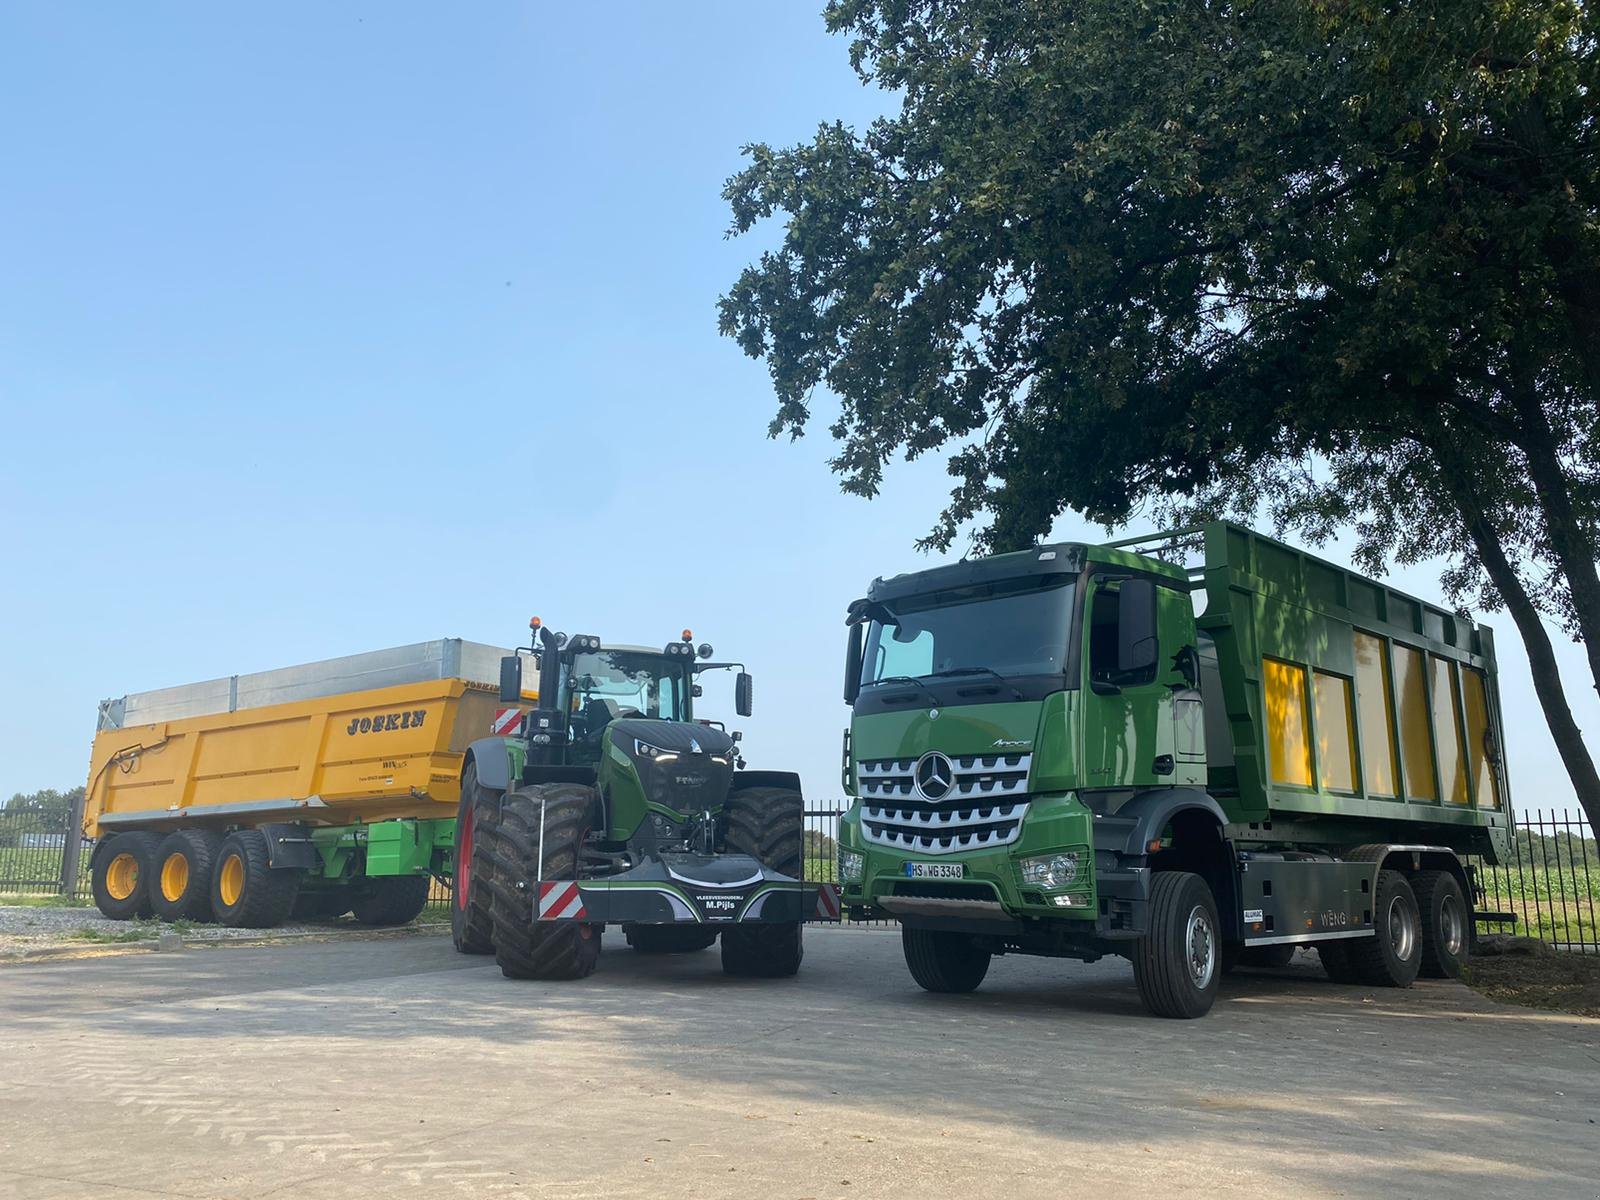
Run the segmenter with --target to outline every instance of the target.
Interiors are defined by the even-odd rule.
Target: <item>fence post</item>
[[[60,877],[60,894],[67,899],[75,898],[78,881],[82,843],[81,827],[86,799],[86,795],[79,795],[68,814],[67,826],[65,830]]]

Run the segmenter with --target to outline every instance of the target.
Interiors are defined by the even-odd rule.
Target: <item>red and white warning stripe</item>
[[[841,890],[837,885],[829,883],[818,884],[815,909],[815,918],[824,921],[838,921],[840,917],[841,903],[840,898]]]
[[[587,915],[578,884],[570,881],[543,881],[538,884],[538,920],[581,919]]]
[[[506,735],[512,732],[521,721],[524,711],[520,708],[497,708],[491,726],[491,733],[495,735]]]

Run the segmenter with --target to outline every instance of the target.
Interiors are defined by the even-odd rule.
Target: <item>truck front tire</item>
[[[1395,870],[1379,870],[1374,888],[1373,937],[1354,940],[1350,949],[1351,963],[1360,981],[1372,986],[1408,988],[1414,981],[1422,963],[1423,931],[1417,899],[1405,876]]]
[[[476,764],[469,761],[463,773],[457,817],[454,874],[452,883],[451,912],[452,942],[459,953],[484,955],[493,953],[493,923],[490,894],[483,876],[490,862],[482,842],[485,832],[478,822],[479,809],[498,801],[500,792],[479,785]]]
[[[498,805],[481,806],[477,812],[479,845],[486,843],[492,863],[487,881],[492,897],[494,955],[505,977],[515,979],[562,980],[587,977],[597,966],[602,928],[577,920],[536,921],[535,906],[539,881],[576,881],[580,878],[582,845],[592,826],[598,800],[596,789],[581,784],[550,783],[505,793]]]
[[[1222,940],[1215,901],[1209,888],[1200,876],[1189,872],[1172,871],[1156,873],[1151,882],[1148,931],[1135,942],[1132,958],[1135,979],[1141,999],[1153,1015],[1190,1020],[1205,1015],[1213,1005],[1222,971]]]
[[[150,882],[156,874],[156,858],[162,838],[159,834],[141,831],[116,834],[108,840],[94,857],[91,875],[91,889],[97,909],[111,920],[126,920],[149,916],[153,913]]]
[[[925,990],[936,993],[964,993],[973,991],[982,983],[990,966],[992,954],[975,944],[968,935],[919,929],[902,926],[902,949],[907,966],[915,982]]]
[[[1419,910],[1422,937],[1420,974],[1432,978],[1458,978],[1468,956],[1472,915],[1458,881],[1449,871],[1427,870],[1415,873],[1410,879]]]
[[[175,832],[164,839],[156,850],[150,890],[154,914],[165,920],[212,921],[211,888],[216,863],[224,839],[221,835],[209,830],[189,829]]]

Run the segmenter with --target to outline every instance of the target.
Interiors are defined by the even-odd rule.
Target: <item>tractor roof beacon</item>
[[[581,978],[595,970],[603,927],[619,924],[636,952],[659,953],[701,951],[720,939],[724,971],[743,976],[792,976],[802,960],[801,923],[811,919],[837,919],[836,897],[826,886],[802,882],[803,802],[797,773],[745,770],[739,735],[693,715],[701,674],[735,668],[736,712],[750,716],[753,682],[741,663],[713,662],[710,644],[695,645],[689,630],[660,648],[603,645],[597,636],[556,634],[534,617],[532,645],[501,661],[500,702],[527,710],[504,715],[514,734],[474,741],[465,757],[457,832],[453,929],[458,950],[494,954],[506,977],[541,979]],[[537,674],[536,690],[524,691],[524,662],[531,657]]]

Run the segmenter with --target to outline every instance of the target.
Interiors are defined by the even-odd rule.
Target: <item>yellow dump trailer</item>
[[[90,873],[97,904],[107,916],[212,919],[240,926],[274,925],[292,914],[326,917],[349,911],[370,924],[408,921],[422,909],[432,877],[448,873],[465,749],[507,715],[493,684],[504,649],[444,639],[339,659],[122,697],[102,704],[92,753],[83,831],[96,842]]]

